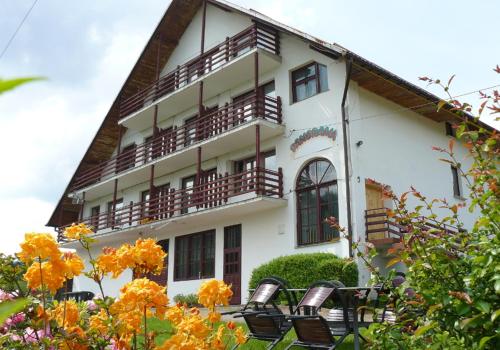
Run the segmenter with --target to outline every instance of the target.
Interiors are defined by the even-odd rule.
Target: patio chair
[[[319,349],[334,349],[344,341],[350,330],[347,313],[343,313],[339,321],[331,324],[319,313],[325,302],[329,300],[335,303],[339,303],[341,307],[340,310],[347,310],[345,303],[342,296],[338,291],[338,288],[344,285],[337,281],[318,281],[310,286],[297,306],[295,314],[285,317],[291,321],[298,338],[284,349],[290,349],[293,347],[297,347]],[[302,315],[299,314],[302,309]]]
[[[81,291],[79,292],[71,292],[63,293],[62,296],[62,300],[66,300],[71,299],[75,300],[77,302],[93,300],[95,294],[89,291]]]
[[[250,342],[253,339],[269,342],[266,349],[272,349],[283,339],[286,334],[292,327],[291,322],[285,319],[285,316],[277,304],[281,296],[285,297],[287,301],[290,314],[294,313],[294,306],[297,305],[297,298],[295,292],[289,291],[290,287],[286,281],[277,277],[269,277],[261,280],[246,304],[239,311],[226,312],[222,315],[233,315],[234,318],[243,318],[249,330],[248,338]],[[232,349],[236,349],[239,345],[235,345]]]

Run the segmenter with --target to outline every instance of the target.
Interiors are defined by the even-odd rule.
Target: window
[[[453,192],[455,197],[459,197],[460,198],[462,197],[461,184],[459,172],[459,170],[457,167],[453,166],[451,166],[452,175],[453,185]]]
[[[117,162],[117,172],[121,172],[128,169],[132,168],[135,166],[136,150],[136,144],[134,143],[123,148],[118,157]]]
[[[91,208],[91,213],[90,224],[94,229],[96,232],[99,228],[99,222],[100,206],[96,206]]]
[[[192,117],[185,120],[184,125],[185,129],[184,130],[184,146],[188,146],[192,144],[196,141],[196,131],[197,127],[198,117],[197,115]]]
[[[250,170],[254,169],[256,165],[256,157],[255,156],[237,161],[234,164],[234,173],[237,174],[247,173],[235,179],[235,192],[241,192],[250,191],[254,188],[253,184],[254,180],[252,180],[253,176],[252,172]],[[261,153],[261,167],[266,169],[273,170],[277,171],[276,156],[275,150],[270,151]]]
[[[172,216],[173,212],[169,214],[168,208],[169,204],[169,200],[170,182],[162,185],[155,187],[155,199],[157,200],[155,204],[156,210],[156,218],[160,219],[164,219],[168,217],[168,215]]]
[[[113,202],[108,202],[107,207],[107,211],[108,227],[112,227],[121,224],[121,220],[123,204],[123,199],[117,199],[115,205],[115,210],[113,213]]]
[[[449,122],[445,122],[445,131],[447,136],[451,136],[456,138],[456,130],[453,124]]]
[[[305,245],[330,241],[335,238],[339,238],[339,233],[335,230],[325,223],[325,219],[330,216],[338,217],[338,189],[335,169],[329,161],[323,159],[319,159],[310,162],[302,169],[297,180],[296,188],[297,202],[297,225],[298,245]]]
[[[148,190],[146,190],[141,192],[141,218],[144,219],[149,217],[149,209],[150,191]]]
[[[175,281],[209,278],[214,277],[215,263],[215,230],[211,230],[185,236],[175,237],[175,255],[174,278]]]
[[[255,90],[252,90],[245,93],[239,95],[233,98],[234,108],[234,118],[233,125],[237,125],[249,121],[254,117],[257,117],[254,115],[254,102]],[[257,92],[261,95],[275,98],[276,97],[274,80],[270,82],[260,86]]]
[[[292,85],[293,101],[298,102],[322,92],[326,91],[328,87],[327,71],[326,66],[318,63],[312,63],[308,65],[292,72]]]
[[[195,208],[191,207],[193,203],[193,189],[196,177],[197,176],[193,175],[182,179],[182,205],[181,214],[185,214],[191,212],[193,212]]]

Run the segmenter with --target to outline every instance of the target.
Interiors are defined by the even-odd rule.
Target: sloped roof
[[[66,188],[47,224],[54,227],[58,226],[60,220],[67,222],[67,218],[79,212],[79,205],[74,205],[67,195],[76,175],[110,158],[116,148],[120,130],[118,123],[119,117],[119,101],[128,97],[148,86],[156,80],[156,67],[158,63],[161,68],[166,63],[181,37],[203,2],[203,0],[173,0],[160,21],[110,108],[101,125]],[[457,118],[457,114],[452,113],[447,105],[438,112],[436,106],[440,99],[436,96],[417,86],[397,76],[339,45],[327,42],[276,21],[256,11],[246,9],[223,0],[206,0],[211,4],[227,11],[236,12],[250,17],[256,21],[262,22],[281,31],[300,38],[308,43],[313,49],[318,50],[333,58],[347,57],[353,61],[352,78],[360,86],[368,90],[436,121],[451,120]],[[159,46],[162,54],[157,54]]]

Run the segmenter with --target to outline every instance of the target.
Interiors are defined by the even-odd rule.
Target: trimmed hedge
[[[315,281],[322,280],[339,280],[347,286],[356,286],[358,283],[358,269],[356,263],[349,259],[340,258],[333,254],[329,253],[309,253],[307,254],[298,254],[278,257],[258,267],[253,270],[249,284],[249,288],[253,289],[261,279],[271,276],[277,276],[287,280],[292,288],[306,288]]]

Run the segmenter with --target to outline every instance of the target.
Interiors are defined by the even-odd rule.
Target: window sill
[[[331,240],[322,242],[306,244],[298,245],[297,243],[295,246],[296,249],[306,248],[308,247],[319,246],[323,245],[339,243],[341,240],[340,236],[339,238],[335,238]]]

